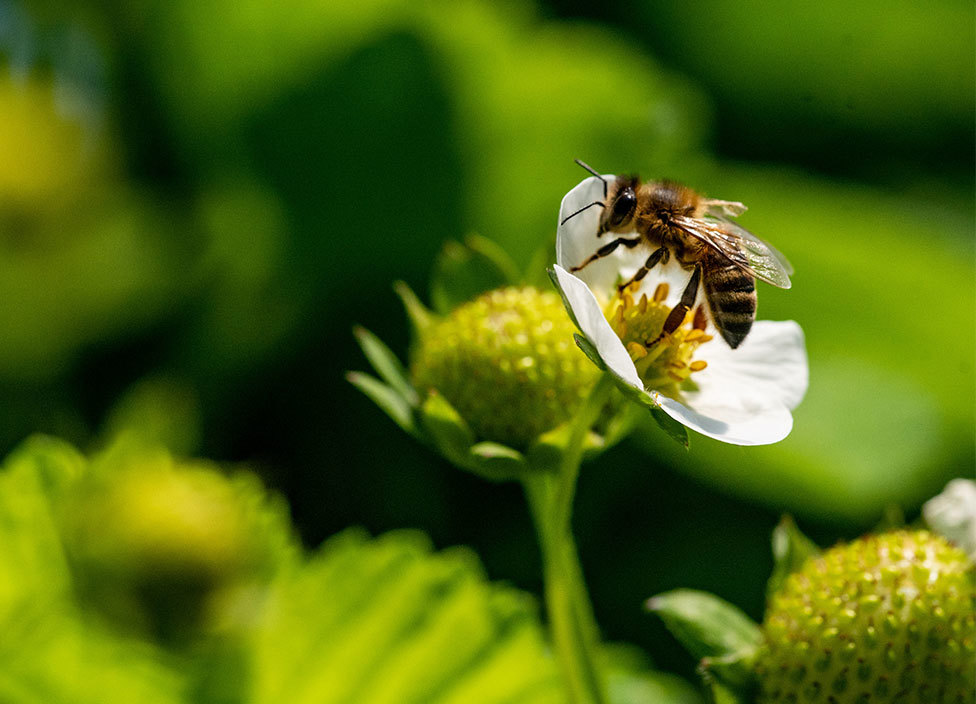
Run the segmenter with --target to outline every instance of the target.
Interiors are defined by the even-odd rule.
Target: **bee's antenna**
[[[584,162],[578,159],[574,159],[575,163],[582,167],[590,173],[598,178],[603,182],[604,188],[604,197],[606,200],[607,194],[607,182],[605,178],[595,170]]]
[[[585,206],[574,212],[565,218],[560,222],[560,225],[563,225],[570,219],[588,209],[591,207],[596,206],[605,207],[604,202],[595,201]]]

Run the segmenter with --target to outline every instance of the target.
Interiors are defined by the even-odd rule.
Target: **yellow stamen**
[[[703,330],[695,328],[690,331],[684,338],[684,342],[688,343],[696,341],[704,336]]]
[[[657,285],[653,294],[653,300],[658,303],[663,302],[666,298],[669,292],[669,283],[663,282]]]
[[[634,361],[646,357],[648,353],[646,348],[639,343],[632,341],[627,343],[626,347],[631,357]]]
[[[674,372],[668,370],[667,374],[668,376],[676,381],[681,382],[686,378]]]
[[[708,364],[706,360],[696,360],[689,365],[689,369],[694,372],[695,371],[700,371],[706,368]]]
[[[639,311],[642,315],[646,313],[648,304],[648,300],[646,294],[642,294],[638,304]]]

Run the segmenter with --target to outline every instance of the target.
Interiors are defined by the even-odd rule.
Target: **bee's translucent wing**
[[[743,203],[712,199],[704,200],[705,207],[708,213],[721,219],[721,215],[732,216],[738,216],[745,212],[748,208]]]
[[[791,287],[790,276],[793,272],[793,268],[783,255],[770,245],[732,221],[721,217],[711,216],[704,218],[696,218],[685,216],[678,216],[673,219],[673,223],[685,232],[708,244],[725,256],[734,264],[757,278],[775,286],[786,289]]]

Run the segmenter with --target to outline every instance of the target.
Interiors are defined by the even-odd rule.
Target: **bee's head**
[[[597,235],[598,237],[609,231],[621,232],[630,229],[636,210],[637,202],[636,192],[639,185],[639,180],[637,176],[625,176],[616,178],[610,185],[601,217]]]

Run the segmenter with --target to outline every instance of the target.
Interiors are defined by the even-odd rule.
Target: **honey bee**
[[[609,181],[583,162],[575,160],[604,183],[604,200],[591,203],[564,218],[562,224],[590,207],[597,206],[603,209],[595,237],[610,233],[635,235],[613,239],[580,264],[569,269],[573,273],[621,247],[652,249],[645,262],[630,279],[619,286],[621,291],[644,278],[657,264],[667,262],[672,255],[683,268],[693,271],[677,305],[671,310],[658,337],[651,344],[676,330],[693,307],[701,284],[715,327],[732,349],[739,346],[748,334],[755,319],[757,302],[755,278],[788,290],[793,267],[780,252],[730,219],[747,210],[742,203],[707,198],[687,187],[671,181],[650,181],[642,184],[637,176],[622,176]]]

